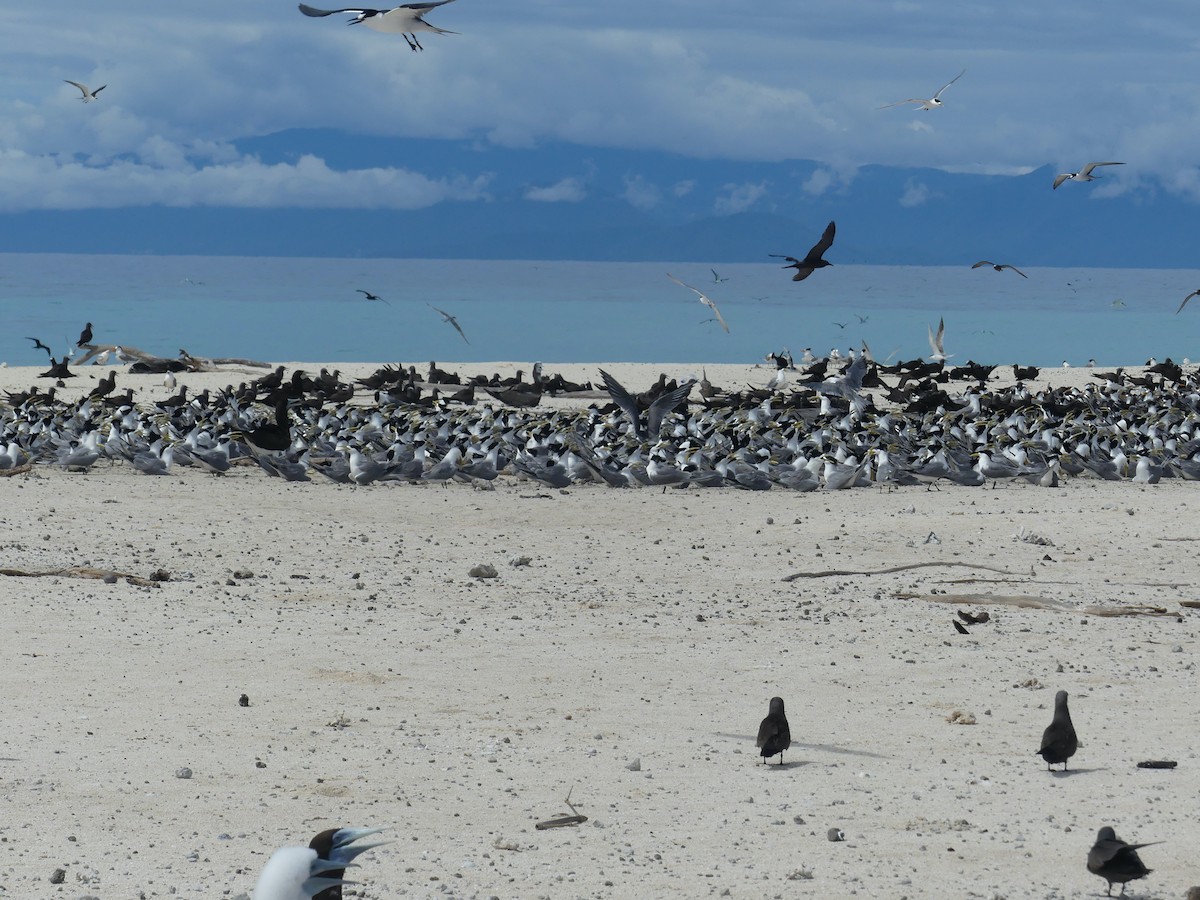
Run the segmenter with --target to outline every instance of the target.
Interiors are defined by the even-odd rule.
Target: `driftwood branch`
[[[812,572],[798,572],[784,577],[781,581],[788,582],[803,578],[819,578],[835,576],[869,575],[886,574],[921,568],[936,567],[960,567],[990,571],[1019,578],[1027,577],[1026,573],[1016,573],[986,565],[963,562],[950,561],[946,562],[921,562],[873,570],[828,570]]]
[[[32,571],[9,568],[0,568],[0,576],[25,577],[69,577],[91,579],[103,579],[109,576],[115,576],[137,586],[148,587],[159,587],[159,580],[109,570],[84,567],[70,567],[60,569],[40,571]]]
[[[180,363],[191,371],[213,371],[219,365],[237,365],[267,369],[271,368],[270,363],[241,358],[206,358],[193,356],[182,348],[177,359],[160,357],[130,346],[106,344],[86,344],[82,347],[88,351],[84,356],[74,363],[76,367],[84,365],[102,353],[107,352],[118,354],[123,358],[152,365],[166,365],[170,363]]]
[[[8,477],[29,472],[32,468],[32,463],[26,463],[22,465],[7,469],[0,469],[0,477]]]
[[[1101,617],[1144,616],[1178,616],[1177,612],[1168,611],[1165,607],[1146,605],[1103,607],[1096,606],[1078,607],[1044,597],[1033,595],[955,594],[933,594],[929,595],[901,592],[894,595],[899,599],[918,600],[927,602],[972,605],[996,605],[1064,612]]]

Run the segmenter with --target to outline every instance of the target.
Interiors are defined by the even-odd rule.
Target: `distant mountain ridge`
[[[294,130],[236,142],[238,149],[267,163],[293,162],[305,154],[319,157],[333,170],[379,167],[405,168],[431,179],[483,180],[486,199],[444,201],[422,209],[146,207],[0,213],[0,247],[9,252],[141,253],[206,255],[673,261],[718,263],[764,261],[768,252],[803,256],[831,218],[838,221],[838,238],[827,257],[836,264],[962,265],[986,258],[1027,266],[1199,267],[1194,235],[1200,230],[1200,205],[1164,191],[1144,188],[1109,199],[1095,196],[1103,181],[1050,190],[1055,171],[1048,166],[1020,176],[962,174],[930,169],[864,166],[844,181],[828,167],[813,161],[762,162],[695,159],[651,150],[637,151],[556,144],[527,149],[503,148],[480,141],[369,137],[328,130]]]

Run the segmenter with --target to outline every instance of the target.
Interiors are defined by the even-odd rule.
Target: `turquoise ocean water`
[[[1200,285],[1200,270],[1027,269],[1027,280],[1009,272],[953,267],[832,266],[797,284],[773,262],[716,266],[721,282],[702,264],[121,256],[0,253],[0,360],[11,365],[41,365],[47,357],[24,338],[35,335],[60,353],[76,340],[85,322],[94,323],[95,342],[131,345],[158,355],[238,356],[266,360],[413,362],[429,361],[662,362],[752,363],[783,347],[821,354],[867,341],[877,360],[928,355],[927,328],[945,318],[945,350],[958,362],[1083,365],[1091,357],[1101,365],[1141,364],[1150,356],[1200,359],[1200,297],[1176,316],[1180,300]],[[692,293],[667,280],[668,271],[716,300],[732,330],[726,335]],[[456,315],[470,342],[466,344],[429,304]],[[357,287],[383,296],[389,303],[364,301]]]

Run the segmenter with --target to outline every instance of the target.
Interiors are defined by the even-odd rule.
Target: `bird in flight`
[[[833,265],[822,258],[824,253],[831,247],[835,236],[835,222],[831,221],[826,228],[820,239],[809,251],[804,259],[800,260],[790,256],[775,254],[768,254],[773,257],[788,259],[790,264],[782,268],[797,268],[792,281],[801,281],[808,277],[815,269]]]
[[[714,283],[722,283],[728,281],[728,277],[724,277],[719,275],[716,270],[710,268],[711,273],[712,271]]]
[[[1177,310],[1177,314],[1181,312],[1191,298],[1200,295],[1200,290],[1196,290],[1187,295],[1183,300]],[[1119,301],[1114,301],[1114,304]]]
[[[97,95],[108,85],[103,85],[93,91],[83,84],[70,80],[64,79],[65,83],[71,84],[79,89],[82,93],[81,101],[86,103],[98,98]]]
[[[456,317],[447,312],[427,303],[433,309],[443,317],[443,321],[451,324],[460,335],[465,342],[469,344],[469,340],[467,339],[463,330],[459,324]]]
[[[945,362],[949,358],[944,352],[944,319],[939,319],[939,328],[935,335],[931,328],[927,326],[929,343],[931,348],[930,358],[935,361]]]
[[[51,349],[34,336],[25,338],[34,342],[34,349],[42,349],[46,351],[49,357],[54,358]]]
[[[919,104],[918,109],[926,111],[932,110],[938,108],[944,104],[940,97],[943,92],[965,74],[965,68],[949,82],[944,85],[929,99],[917,98],[910,98],[880,107],[878,109],[886,109],[908,103],[914,103]]]
[[[367,301],[378,301],[383,302],[388,305],[391,305],[385,299],[378,295],[362,289],[356,289],[356,292],[362,293]]]
[[[702,292],[694,287],[676,278],[667,272],[668,277],[675,283],[692,291],[697,294],[701,303],[706,306],[713,312],[716,319],[727,334],[730,330],[714,301]]]
[[[1094,181],[1098,176],[1091,174],[1096,167],[1102,166],[1117,165],[1123,165],[1123,162],[1089,162],[1079,172],[1063,173],[1056,176],[1053,182],[1052,189],[1056,189],[1067,180],[1085,181]]]
[[[986,260],[982,260],[970,266],[973,269],[985,266],[991,266],[995,271],[1000,272],[1005,269],[1009,269],[1021,276],[1027,278],[1028,276],[1016,267],[1008,264],[997,264]]]
[[[402,34],[413,52],[424,49],[417,39],[415,31],[430,31],[442,34],[456,34],[427,23],[423,18],[424,13],[453,0],[433,0],[433,2],[411,3],[384,10],[359,8],[347,8],[331,10],[321,10],[302,3],[298,7],[304,15],[312,17],[323,17],[340,13],[352,13],[356,16],[346,24],[363,24],[372,29],[384,33]]]

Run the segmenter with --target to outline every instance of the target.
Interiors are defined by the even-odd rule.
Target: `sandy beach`
[[[573,488],[558,490],[502,475],[488,491],[466,485],[289,483],[237,466],[221,479],[183,467],[160,479],[103,461],[81,476],[48,464],[0,481],[3,736],[0,740],[0,898],[247,897],[270,851],[335,826],[385,826],[392,843],[361,856],[348,897],[577,898],[693,897],[1064,898],[1097,896],[1106,886],[1084,863],[1101,825],[1130,842],[1164,841],[1140,852],[1153,874],[1128,886],[1126,897],[1182,897],[1200,878],[1188,848],[1200,842],[1197,639],[1195,526],[1199,484],[1174,478],[1152,486],[1072,477],[1053,490],[1013,480],[996,488],[865,488],[834,492]],[[1050,772],[1036,753],[1058,690],[1067,690],[1081,746],[1065,772]],[[785,698],[793,741],[781,765],[762,765],[753,737],[774,695]],[[708,365],[707,377],[720,386],[764,385],[770,368]],[[195,390],[216,389],[263,373],[234,370],[178,377]],[[160,376],[123,374],[116,390],[135,385],[139,401],[168,396]],[[645,387],[664,367],[606,365],[625,385]],[[28,389],[39,369],[0,369],[0,390]],[[1089,369],[1043,370],[1039,384],[1086,384]],[[567,796],[587,822],[540,831],[534,824],[569,813]],[[113,583],[66,574],[20,577],[77,567],[120,574]],[[597,367],[546,364],[546,371],[597,381]],[[962,635],[952,626],[958,609],[991,616]],[[517,363],[443,367],[510,375]],[[61,394],[71,399],[95,384],[90,369]],[[1175,769],[1138,769],[1144,760],[1175,760]],[[699,365],[666,367],[672,378],[700,372]],[[497,578],[471,577],[477,564],[493,565]],[[344,378],[376,369],[341,365]]]

